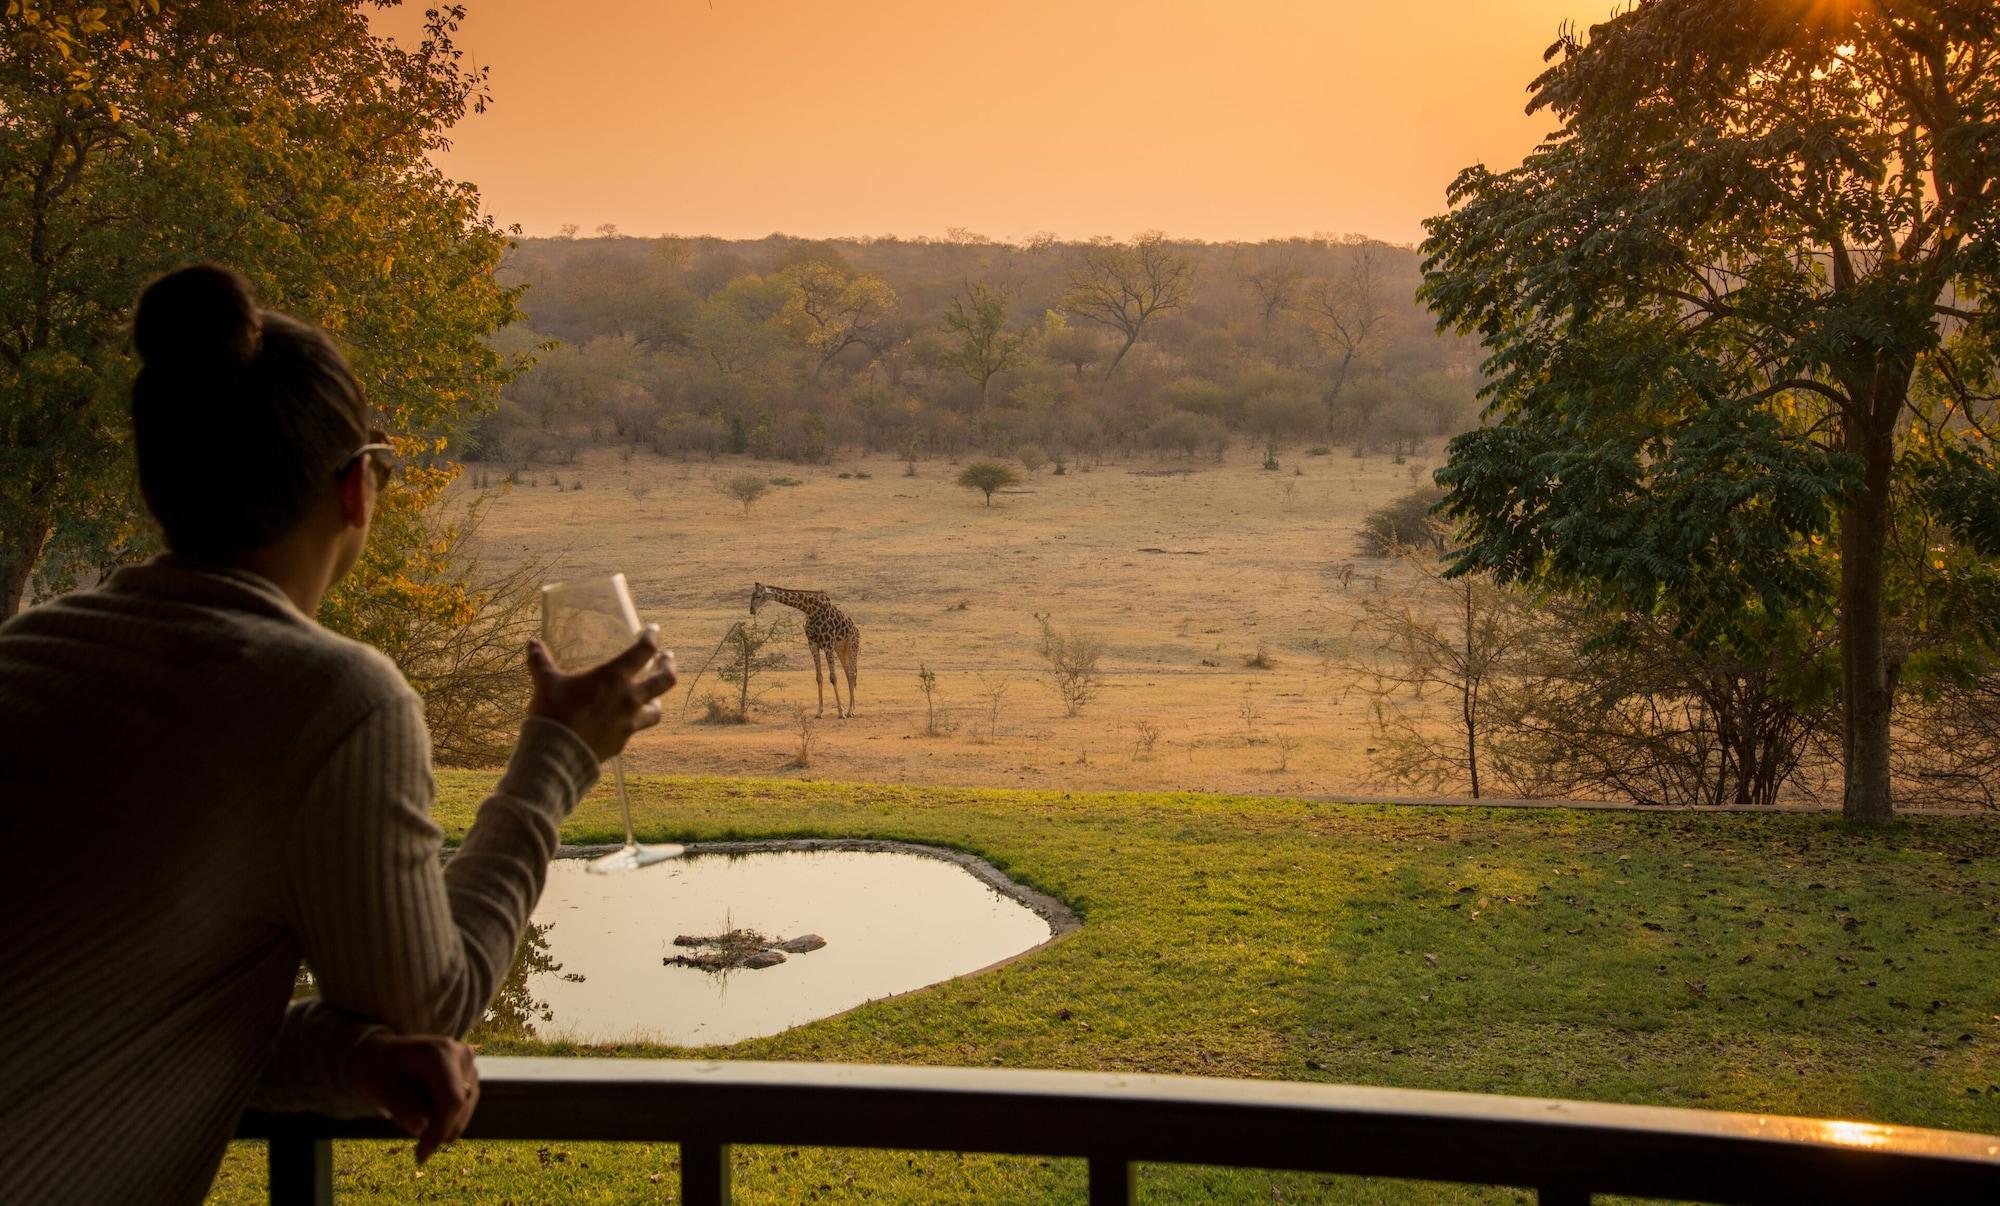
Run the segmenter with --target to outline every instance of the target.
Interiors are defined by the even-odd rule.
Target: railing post
[[[1136,1199],[1132,1164],[1123,1158],[1112,1156],[1093,1156],[1088,1159],[1088,1201],[1091,1206],[1132,1206]]]
[[[728,1145],[705,1141],[682,1140],[680,1144],[681,1182],[681,1201],[688,1206],[726,1206],[730,1198],[730,1151]]]
[[[276,1135],[267,1141],[268,1198],[272,1206],[331,1206],[333,1198],[331,1152],[333,1143],[327,1138],[296,1135]]]

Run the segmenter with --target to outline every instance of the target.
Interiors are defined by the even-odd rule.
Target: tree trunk
[[[1478,704],[1477,693],[1479,677],[1472,672],[1474,652],[1475,619],[1472,578],[1466,577],[1463,588],[1464,610],[1465,665],[1467,672],[1462,684],[1462,715],[1465,732],[1471,795],[1474,800],[1481,798],[1478,758]]]
[[[0,621],[13,616],[22,609],[27,587],[36,564],[52,530],[52,526],[46,514],[18,517],[24,521],[21,528],[8,534],[9,538],[0,543]]]
[[[1884,610],[1885,554],[1890,512],[1890,472],[1893,459],[1893,419],[1900,408],[1882,406],[1879,399],[1870,397],[1869,417],[1851,416],[1846,423],[1844,449],[1863,460],[1863,488],[1845,501],[1840,516],[1839,630],[1842,662],[1843,739],[1845,782],[1842,813],[1849,822],[1886,826],[1893,818],[1889,747],[1894,681],[1887,655]]]
[[[1111,360],[1100,380],[1100,385],[1107,383],[1113,373],[1119,365],[1126,354],[1136,341],[1138,331],[1134,331],[1127,336],[1126,340]]]

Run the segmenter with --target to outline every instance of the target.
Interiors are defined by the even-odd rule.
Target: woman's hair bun
[[[133,342],[145,365],[159,370],[177,366],[213,366],[219,362],[249,365],[258,353],[262,323],[247,280],[230,268],[212,264],[199,264],[173,271],[150,284],[139,297],[133,324]]]

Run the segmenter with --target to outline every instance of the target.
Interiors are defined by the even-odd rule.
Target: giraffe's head
[[[753,590],[750,597],[749,610],[753,616],[757,615],[760,605],[771,595],[771,588],[759,583],[753,583]]]

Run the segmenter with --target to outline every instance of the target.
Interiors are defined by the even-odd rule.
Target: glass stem
[[[614,777],[615,788],[621,808],[624,823],[626,840],[625,845],[629,848],[636,848],[636,844],[623,771],[622,754],[614,756],[611,761]]]

